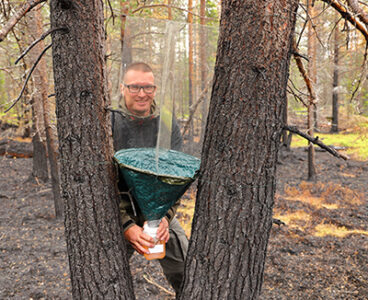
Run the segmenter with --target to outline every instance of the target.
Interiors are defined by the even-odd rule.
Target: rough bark
[[[112,154],[112,145],[108,139],[111,135],[109,115],[105,109],[108,105],[106,78],[103,2],[98,0],[84,1],[51,0],[51,28],[66,27],[70,30],[66,35],[56,31],[53,35],[53,63],[56,99],[60,160],[61,170],[60,174],[62,195],[65,205],[65,231],[69,261],[73,299],[134,299],[132,283],[119,218],[115,173],[111,158]]]
[[[277,155],[283,124],[282,114],[285,103],[292,38],[298,1],[230,1],[223,1],[217,57],[211,102],[203,149],[196,205],[190,242],[186,264],[184,285],[180,299],[256,299],[260,296],[269,233],[272,225],[272,209],[275,191],[275,174]]]

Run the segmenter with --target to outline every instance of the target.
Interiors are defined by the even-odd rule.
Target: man
[[[138,62],[128,66],[125,73],[121,89],[124,100],[122,111],[112,111],[112,123],[114,147],[115,151],[128,148],[155,147],[157,140],[159,121],[159,116],[154,99],[157,89],[154,83],[154,77],[152,69],[146,63]],[[188,246],[188,241],[184,231],[175,217],[176,210],[180,202],[177,202],[167,213],[160,223],[157,233],[157,239],[162,240],[166,242],[166,255],[164,259],[159,260],[166,277],[176,292],[179,292],[183,276],[184,264]],[[143,232],[143,228],[144,218],[135,200],[130,194],[122,176],[119,173],[119,189],[122,194],[120,204],[120,208],[125,238],[128,243],[128,254],[130,258],[135,249],[139,254],[150,253],[145,249],[154,247],[154,242],[152,238]],[[182,140],[179,127],[173,119],[171,139],[171,147],[175,150],[180,150],[182,146]]]

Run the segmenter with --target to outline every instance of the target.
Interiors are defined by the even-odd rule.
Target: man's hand
[[[166,218],[162,218],[162,219],[159,225],[157,232],[157,239],[162,241],[166,241],[164,242],[167,243],[169,239],[170,235],[169,234],[169,224]]]
[[[124,237],[138,253],[142,255],[145,253],[145,254],[149,254],[149,252],[146,248],[153,248],[155,244],[153,238],[143,232],[143,228],[137,225],[133,225],[124,232]]]

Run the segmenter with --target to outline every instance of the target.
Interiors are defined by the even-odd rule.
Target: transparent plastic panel
[[[135,120],[134,116],[126,119],[137,123],[129,127],[129,133],[123,132],[124,139],[137,142],[130,142],[128,147],[124,147],[115,154],[115,159],[118,163],[127,184],[147,220],[158,220],[162,218],[170,207],[182,196],[196,177],[200,166],[200,159],[212,85],[212,79],[216,55],[218,28],[163,20],[127,17],[125,25],[125,34],[123,42],[123,50],[119,52],[120,41],[112,49],[115,54],[111,61],[110,79],[112,88],[112,100],[113,108],[124,110],[124,100],[121,95],[120,85],[127,66],[133,62],[144,62],[152,68],[154,76],[154,83],[157,87],[155,98],[155,110],[149,118]]]
[[[126,67],[132,62],[144,62],[152,67],[157,88],[155,100],[160,117],[157,144],[158,149],[172,149],[181,151],[199,158],[201,153],[211,91],[217,44],[218,28],[214,27],[163,20],[131,17],[126,17],[125,34],[123,44],[123,50],[118,50],[121,45],[120,40],[111,46],[113,54],[110,76],[112,95],[112,106],[117,109],[122,107],[123,101],[120,91],[120,87]],[[183,143],[178,147],[178,134]]]

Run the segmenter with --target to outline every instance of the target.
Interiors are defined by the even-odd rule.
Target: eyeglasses
[[[137,94],[139,93],[141,89],[147,94],[151,94],[156,90],[156,86],[152,85],[141,86],[137,85],[130,85],[124,84],[128,89],[130,93]]]

